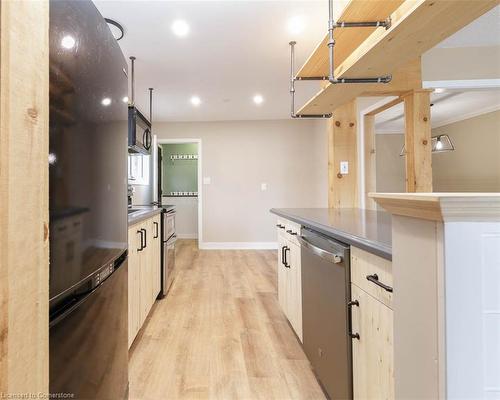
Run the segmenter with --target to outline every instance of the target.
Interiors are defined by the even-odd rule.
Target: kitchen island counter
[[[392,260],[391,216],[388,212],[361,209],[355,208],[333,209],[325,208],[298,208],[276,209],[274,208],[269,211],[274,214],[297,223],[305,227],[347,244],[352,245],[389,260]]]

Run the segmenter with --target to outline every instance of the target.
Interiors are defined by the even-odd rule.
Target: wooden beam
[[[365,208],[375,210],[376,208],[376,203],[372,198],[368,196],[368,193],[376,192],[376,156],[375,115],[365,114],[363,124],[364,146],[364,161],[365,183]]]
[[[338,20],[348,22],[359,22],[384,20],[403,3],[404,0],[380,0],[376,1],[358,0],[350,0]],[[374,32],[378,28],[340,28],[334,30],[334,38],[336,42],[334,63],[335,67],[339,66],[356,48]],[[329,38],[328,33],[318,45],[299,71],[297,76],[302,77],[309,77],[328,76],[329,72],[329,60],[328,43]],[[328,14],[325,14],[324,22],[325,30],[328,26]]]
[[[364,115],[369,116],[374,116],[387,110],[403,102],[404,100],[404,95],[408,93],[403,94],[403,95],[396,98],[369,112]]]
[[[49,82],[49,1],[1,1],[0,6],[0,265],[0,394],[48,394],[48,315],[49,292],[48,253],[48,156]]]
[[[329,196],[328,203],[330,208],[347,208],[358,207],[358,187],[357,164],[357,114],[356,99],[345,104],[334,111],[335,116],[329,120],[328,127],[328,143],[329,155],[328,164]],[[349,164],[349,172],[345,175],[340,175],[340,161],[347,161]]]
[[[421,88],[421,64],[420,57],[417,58],[394,71],[392,81],[387,84],[337,84],[333,85],[328,83],[311,99],[297,112],[300,114],[326,114],[357,97],[364,96],[390,96],[394,95],[399,96],[411,90]]]
[[[413,91],[404,97],[405,119],[405,140],[406,192],[432,192],[432,159],[430,101],[430,90]]]

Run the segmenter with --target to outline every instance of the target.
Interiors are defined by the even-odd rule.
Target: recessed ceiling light
[[[263,96],[259,94],[258,94],[253,97],[253,99],[254,103],[258,105],[262,104],[264,100]]]
[[[173,22],[172,26],[172,30],[174,34],[180,37],[182,37],[186,36],[189,32],[190,28],[186,21],[182,20],[177,20]]]
[[[101,102],[103,106],[109,106],[111,103],[111,99],[106,97],[107,98],[103,98]]]
[[[305,27],[304,19],[300,16],[296,16],[289,18],[287,25],[288,30],[290,34],[297,35],[303,32]]]
[[[126,95],[125,97],[122,98],[122,100],[124,103],[128,103],[129,99]]]
[[[74,47],[76,43],[76,41],[73,36],[69,35],[67,35],[62,38],[61,43],[62,47],[67,48],[65,49],[70,49]]]
[[[201,99],[197,96],[192,96],[190,100],[191,104],[195,106],[199,106],[201,103]]]

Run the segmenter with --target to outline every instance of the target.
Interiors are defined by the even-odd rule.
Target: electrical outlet
[[[267,183],[261,183],[261,191],[266,191],[267,189]]]
[[[210,185],[211,183],[211,177],[203,177],[203,184],[206,185]]]
[[[340,164],[340,173],[343,175],[347,175],[348,173],[349,168],[348,167],[348,161],[341,161]]]

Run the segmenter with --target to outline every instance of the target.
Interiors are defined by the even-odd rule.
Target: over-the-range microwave
[[[133,153],[150,154],[150,150],[152,141],[151,122],[134,106],[129,106],[128,115],[128,141],[129,153]]]

